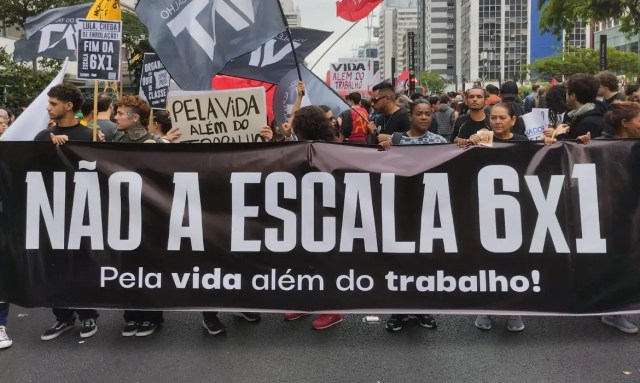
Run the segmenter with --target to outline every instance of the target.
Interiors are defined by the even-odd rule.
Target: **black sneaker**
[[[262,316],[258,313],[252,313],[246,312],[242,313],[240,312],[238,313],[233,313],[234,316],[246,320],[247,322],[256,323],[260,321]]]
[[[437,326],[437,324],[434,318],[430,315],[416,314],[418,315],[409,315],[408,317],[415,320],[419,326],[430,329],[438,327]]]
[[[98,329],[95,318],[89,318],[91,319],[87,319],[82,322],[82,326],[80,332],[80,337],[83,338],[87,338],[91,337],[97,333]]]
[[[134,321],[128,321],[122,331],[122,336],[125,337],[130,337],[135,336],[138,331],[139,325]]]
[[[392,332],[396,332],[402,330],[404,327],[404,322],[408,321],[408,316],[403,314],[393,314],[387,321],[385,326],[387,331]]]
[[[143,323],[138,326],[138,329],[135,335],[137,337],[144,337],[148,336],[152,334],[157,330],[158,326],[158,324],[153,322],[145,321]]]
[[[75,321],[73,322],[62,322],[56,321],[51,328],[47,329],[41,336],[41,340],[46,341],[54,339],[65,333],[69,332],[73,329]]]
[[[226,331],[226,328],[218,318],[217,315],[216,317],[210,318],[203,320],[203,326],[207,331],[210,335],[217,335],[222,333]]]

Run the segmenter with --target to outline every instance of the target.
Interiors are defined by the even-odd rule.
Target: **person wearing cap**
[[[512,129],[512,133],[520,135],[525,135],[525,126],[524,122],[521,117],[524,113],[524,110],[521,104],[519,103],[520,99],[518,91],[518,87],[516,83],[512,81],[506,81],[501,85],[500,92],[501,102],[508,105],[512,107],[515,112],[516,118],[516,122]],[[490,111],[486,112],[489,116]]]

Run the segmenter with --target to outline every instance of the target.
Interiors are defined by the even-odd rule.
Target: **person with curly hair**
[[[51,129],[46,129],[38,133],[34,139],[36,141],[52,141],[57,145],[61,145],[69,141],[93,141],[93,132],[79,123],[76,118],[76,113],[80,110],[83,103],[83,98],[80,89],[70,84],[61,84],[51,88],[47,94],[49,98],[47,110],[51,119],[56,121],[56,125]]]
[[[291,122],[292,129],[298,141],[326,141],[331,142],[336,141],[335,130],[330,120],[325,116],[325,112],[320,107],[311,105],[300,108],[295,114]]]
[[[111,142],[126,143],[143,143],[147,142],[164,143],[161,137],[149,132],[146,127],[149,125],[149,118],[151,111],[149,104],[138,96],[123,96],[118,105],[118,109],[115,117],[118,131]]]
[[[36,135],[34,141],[51,141],[57,145],[62,145],[69,141],[93,141],[93,135],[92,130],[86,128],[76,120],[76,112],[82,107],[83,99],[80,89],[70,84],[61,84],[51,88],[47,94],[49,97],[47,109],[50,119],[57,123],[54,127],[43,130]],[[78,309],[52,308],[56,319],[53,325],[41,334],[41,340],[46,341],[54,339],[73,330],[77,316],[82,324],[80,334],[81,338],[88,338],[94,335],[98,329],[97,325],[98,311],[91,309]]]

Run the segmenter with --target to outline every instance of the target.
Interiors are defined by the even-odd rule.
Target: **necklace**
[[[387,116],[383,116],[383,126],[382,131],[386,131],[386,127],[392,120],[395,115],[400,109],[398,109],[390,115],[388,120],[387,121]]]

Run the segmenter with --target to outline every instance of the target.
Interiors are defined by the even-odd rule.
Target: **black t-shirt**
[[[80,124],[76,124],[76,125],[68,127],[60,127],[56,125],[53,129],[46,129],[38,133],[34,139],[34,141],[51,141],[50,134],[59,135],[65,135],[69,137],[69,141],[93,141],[93,133],[92,129],[86,127]]]
[[[408,111],[401,108],[397,111],[389,116],[381,115],[376,120],[376,125],[380,134],[386,134],[391,135],[396,132],[403,133],[410,130],[411,126]]]
[[[494,142],[501,142],[520,141],[528,141],[528,138],[524,135],[513,133],[513,134],[512,138],[508,139],[501,139],[494,135],[494,139],[493,137]]]
[[[491,130],[488,121],[485,119],[478,121],[473,120],[469,115],[465,115],[458,118],[454,126],[454,130],[452,136],[452,140],[458,137],[464,139],[468,139],[474,134],[483,129]]]

